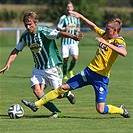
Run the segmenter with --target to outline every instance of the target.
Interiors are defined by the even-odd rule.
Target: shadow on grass
[[[26,76],[7,76],[10,78],[29,78],[30,80],[30,77]]]
[[[66,118],[70,119],[68,118],[75,119],[117,119],[122,117],[116,116],[112,116],[98,117],[87,117],[73,116],[65,116],[62,118],[61,119]],[[48,118],[52,115],[39,115],[29,116],[25,115],[24,114],[23,119],[37,118]],[[8,115],[0,115],[1,119],[10,119]]]
[[[83,117],[77,116],[79,117],[73,116],[64,116],[64,118],[69,118],[82,119],[111,119],[109,118],[114,119],[121,118],[117,116],[113,117],[114,116],[107,117],[109,116],[101,117]]]

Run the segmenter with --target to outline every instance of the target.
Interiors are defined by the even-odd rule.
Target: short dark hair
[[[74,4],[70,1],[69,1],[66,3],[66,7],[68,4],[72,4],[72,5]]]

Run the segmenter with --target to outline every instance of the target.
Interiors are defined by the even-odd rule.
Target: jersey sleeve
[[[105,35],[105,30],[103,30],[98,27],[95,29],[95,32],[101,37],[103,37],[104,33]]]
[[[38,30],[47,38],[51,40],[53,39],[57,39],[58,35],[58,34],[60,31],[55,30],[57,29],[53,29],[48,26],[42,26],[44,27],[39,27]]]
[[[15,48],[19,51],[22,51],[23,49],[26,45],[25,41],[24,40],[23,36],[21,36],[20,39]]]
[[[118,47],[122,47],[126,48],[126,43],[123,37],[119,37],[115,40],[115,44],[116,43]]]
[[[56,29],[52,30],[49,34],[46,34],[46,37],[51,40],[53,39],[57,39],[58,35],[60,31],[58,31]]]
[[[64,22],[64,18],[65,20],[66,15],[63,15],[59,20],[58,25],[57,23],[57,28],[59,28],[63,30],[65,29]]]

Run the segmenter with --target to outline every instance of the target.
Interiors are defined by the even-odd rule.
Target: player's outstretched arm
[[[3,73],[4,75],[4,73],[7,69],[7,72],[10,66],[6,66],[0,70],[0,73]]]
[[[95,24],[91,21],[89,20],[81,14],[77,12],[73,11],[68,11],[71,13],[76,17],[82,19],[87,25],[87,26],[93,30],[95,30],[97,28],[96,24]]]
[[[59,37],[71,38],[75,40],[75,41],[79,41],[79,40],[83,39],[83,34],[81,32],[75,35],[67,33],[68,32],[61,32],[63,31],[59,32],[59,36],[58,34]]]
[[[5,65],[0,71],[0,73],[3,73],[4,75],[4,72],[9,70],[10,66],[10,64],[14,61],[17,56],[19,52],[18,50],[14,49],[9,56],[7,61]]]

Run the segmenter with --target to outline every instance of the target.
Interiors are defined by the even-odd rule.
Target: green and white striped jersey
[[[57,25],[57,28],[63,29],[67,27],[71,28],[69,29],[71,30],[67,31],[68,33],[72,34],[76,34],[77,30],[77,29],[80,25],[80,19],[75,17],[74,18],[74,14],[72,17],[68,17],[67,15],[63,15],[63,17],[62,15]],[[61,41],[62,45],[69,44],[67,45],[72,44],[76,44],[79,42],[77,41],[76,41],[70,38],[62,38]]]
[[[16,46],[16,49],[20,51],[22,51],[25,46],[28,46],[30,49],[32,53],[35,64],[35,67],[38,69],[45,69],[50,68],[54,66],[60,65],[62,64],[62,60],[60,54],[56,45],[55,39],[57,38],[59,31],[51,29],[50,27],[46,26],[37,26],[36,29],[36,33],[33,35],[29,34],[29,32],[27,30],[22,34],[18,43]]]

